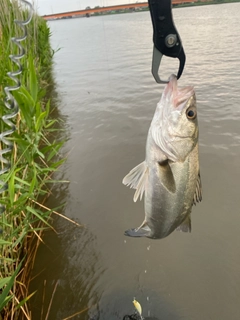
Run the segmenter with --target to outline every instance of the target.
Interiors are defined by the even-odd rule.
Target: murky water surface
[[[70,184],[56,185],[50,204],[55,207],[65,202],[62,213],[84,225],[81,229],[57,217],[53,225],[59,233],[45,232],[45,245],[40,246],[34,271],[36,276],[31,288],[39,290],[33,299],[33,320],[44,319],[52,297],[49,319],[64,319],[76,314],[71,319],[89,319],[112,320],[122,319],[125,314],[134,313],[132,302],[134,297],[142,304],[144,316],[152,316],[166,320],[211,320],[240,320],[240,199],[239,192],[240,170],[240,107],[239,103],[240,81],[240,38],[239,25],[240,3],[230,4],[173,9],[174,19],[182,39],[187,57],[186,68],[178,85],[194,85],[196,90],[200,131],[200,163],[203,188],[203,202],[192,209],[192,234],[175,232],[163,240],[156,240],[127,238],[123,234],[126,229],[138,226],[144,218],[143,202],[133,203],[133,191],[122,185],[121,180],[127,172],[144,159],[147,130],[164,87],[155,83],[151,74],[152,40],[152,29],[149,12],[49,22],[52,32],[52,45],[54,49],[62,48],[55,56],[54,72],[60,100],[58,109],[64,118],[68,139],[62,152],[68,155],[68,160],[58,173],[58,178],[69,180]],[[164,75],[176,71],[179,62],[166,59],[162,71]]]

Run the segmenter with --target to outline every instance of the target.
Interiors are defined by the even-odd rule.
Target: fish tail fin
[[[191,216],[189,215],[182,223],[182,224],[177,227],[176,230],[178,231],[187,232],[191,232]]]
[[[151,230],[147,224],[148,223],[144,220],[140,227],[134,229],[130,229],[124,232],[126,233],[123,233],[127,236],[134,237],[146,237],[150,235]]]
[[[139,228],[141,229],[136,228],[134,229],[130,229],[125,231],[124,234],[124,235],[132,237],[148,237],[149,235],[150,230],[148,230],[145,228]]]
[[[148,175],[148,168],[145,161],[144,161],[130,171],[124,178],[122,182],[123,182],[124,185],[130,186],[130,188],[132,188],[136,189],[136,191],[134,195],[134,201],[135,203],[140,195],[140,200],[142,199],[143,193],[144,193]]]

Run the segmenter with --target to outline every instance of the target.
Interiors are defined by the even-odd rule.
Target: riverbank
[[[81,13],[77,11],[64,13],[55,14],[48,16],[43,16],[44,19],[50,21],[66,19],[87,18],[98,16],[106,15],[110,15],[139,12],[148,11],[149,11],[149,7],[148,6],[140,7],[135,7],[119,9],[106,11],[106,8],[97,6],[98,7],[93,8],[89,7],[86,8],[87,13]],[[240,0],[201,0],[195,1],[193,0],[193,2],[189,2],[177,4],[173,4],[172,7],[175,8],[187,7],[196,6],[210,5],[217,4],[231,3],[240,2]],[[94,9],[96,9],[95,13]],[[100,10],[103,9],[102,11]]]
[[[31,243],[37,239],[41,242],[41,234],[44,229],[51,227],[49,221],[52,210],[43,206],[51,191],[51,186],[54,182],[51,176],[64,160],[58,158],[58,152],[64,142],[55,138],[57,120],[52,117],[53,103],[51,98],[53,84],[52,73],[52,58],[54,53],[51,48],[49,40],[51,33],[45,21],[40,17],[34,14],[30,23],[26,26],[27,32],[27,38],[22,43],[23,29],[19,24],[14,23],[14,19],[25,22],[29,15],[29,11],[22,11],[18,1],[3,0],[0,5],[0,57],[1,61],[0,68],[0,83],[1,119],[0,128],[1,136],[0,140],[1,150],[1,207],[0,224],[1,232],[0,243],[1,247],[0,258],[1,262],[0,269],[0,319],[30,319],[28,301],[34,293],[28,293],[29,274],[34,262],[37,246],[32,247]],[[22,54],[21,43],[27,52],[20,58]],[[8,42],[12,37],[16,37],[13,44]],[[21,85],[18,89],[13,87],[19,84],[20,80]],[[13,55],[12,61],[8,58]]]
[[[188,2],[180,4],[173,4],[172,7],[175,8],[187,7],[194,6],[210,5],[217,4],[231,3],[240,2],[240,0],[200,0],[198,1]],[[92,16],[106,15],[117,14],[125,13],[136,12],[149,11],[149,7],[141,7],[143,8],[131,9],[126,9],[113,11],[105,12],[98,12],[93,14]]]
[[[211,0],[201,1],[201,0],[199,1],[190,3],[186,3],[175,5],[173,5],[173,8],[179,8],[183,7],[198,6],[209,5],[218,4],[231,3],[240,2],[240,0]]]

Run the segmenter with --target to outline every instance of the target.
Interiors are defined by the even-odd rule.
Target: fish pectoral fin
[[[169,192],[174,193],[176,192],[176,186],[174,177],[170,166],[168,160],[157,163],[159,164],[159,174],[160,180],[162,184]]]
[[[200,173],[199,171],[198,175],[196,187],[196,189],[193,199],[193,203],[195,206],[197,202],[201,202],[202,198],[202,187]]]
[[[176,230],[177,231],[187,232],[191,232],[191,216],[189,215],[182,223],[182,224],[177,227]]]
[[[148,177],[148,168],[145,161],[144,161],[130,171],[124,178],[122,182],[123,182],[124,185],[130,186],[130,188],[132,188],[136,189],[133,200],[134,200],[135,203],[140,195],[140,199],[141,201],[144,192]]]
[[[134,237],[148,237],[150,234],[151,230],[147,224],[145,220],[144,220],[140,227],[134,229],[130,229],[124,232],[126,233],[123,233],[127,236]]]

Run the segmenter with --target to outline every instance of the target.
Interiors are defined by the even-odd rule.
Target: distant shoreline
[[[111,15],[129,13],[135,13],[140,12],[149,11],[149,7],[145,7],[141,8],[136,8],[135,10],[129,9],[124,9],[112,11],[98,12],[91,14],[75,16],[66,16],[59,18],[49,19],[45,19],[49,21],[50,21],[66,19],[85,18],[107,15]],[[189,3],[190,2],[186,3],[172,5],[172,8],[177,8],[190,7],[199,6],[221,4],[231,3],[235,3],[240,2],[240,0],[198,0],[200,1]]]
[[[189,3],[189,2],[181,4],[178,4],[172,5],[172,8],[178,8],[187,7],[200,6],[218,4],[222,4],[231,3],[240,2],[240,0],[198,0],[200,1]],[[129,10],[130,9],[125,9],[120,12],[109,12],[95,13],[91,15],[92,17],[102,15],[107,15],[120,14],[134,12],[138,12],[149,11],[149,7],[145,8],[144,8],[133,11]]]
[[[173,8],[187,7],[196,6],[210,5],[215,4],[220,4],[231,3],[240,2],[240,0],[208,0],[204,1],[199,1],[191,3],[185,3],[181,4],[173,5]]]

